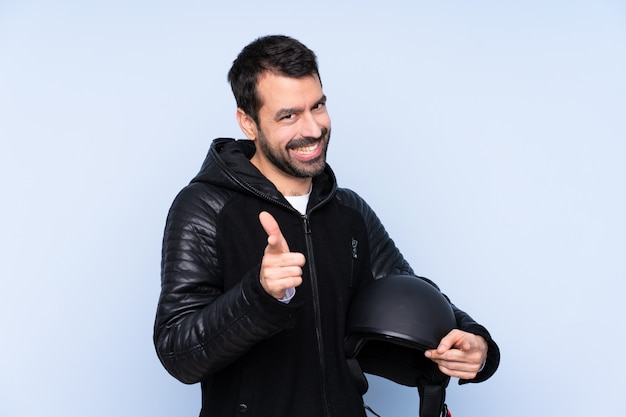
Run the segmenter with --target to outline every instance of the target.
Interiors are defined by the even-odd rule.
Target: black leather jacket
[[[365,416],[361,396],[347,368],[344,347],[345,316],[352,294],[369,281],[394,273],[414,274],[369,206],[353,191],[338,188],[331,168],[315,178],[306,216],[293,209],[279,192],[249,161],[255,150],[253,142],[216,138],[198,175],[175,198],[167,218],[162,251],[162,288],[155,321],[154,340],[158,356],[166,369],[183,383],[202,383],[202,416]],[[292,251],[304,253],[307,260],[303,273],[303,282],[289,304],[281,303],[264,292],[259,282],[259,267],[268,238],[257,219],[263,209],[275,217]],[[486,330],[465,313],[454,307],[459,328],[484,336],[490,345],[490,353],[498,351]],[[484,380],[496,370],[498,359],[491,354],[487,365],[475,381]]]

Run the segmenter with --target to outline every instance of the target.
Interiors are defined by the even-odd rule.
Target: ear
[[[241,129],[248,139],[253,140],[257,139],[257,126],[255,121],[240,108],[237,108],[236,117],[238,122]]]

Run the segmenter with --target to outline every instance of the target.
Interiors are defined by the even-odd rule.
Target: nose
[[[311,112],[305,112],[303,117],[301,118],[300,135],[303,137],[317,138],[321,136],[324,126],[324,122],[320,115],[316,115]]]

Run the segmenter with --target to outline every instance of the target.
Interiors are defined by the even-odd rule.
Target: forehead
[[[311,106],[323,96],[322,86],[317,75],[312,75],[299,78],[294,78],[268,72],[260,76],[257,82],[257,91],[262,104],[261,110],[270,111],[276,111],[286,108],[295,108]]]

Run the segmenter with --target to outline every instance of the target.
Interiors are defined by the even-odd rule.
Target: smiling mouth
[[[287,146],[287,149],[300,157],[305,158],[310,157],[315,158],[317,153],[322,152],[326,142],[329,137],[329,132],[327,128],[323,128],[320,137],[305,137],[292,140]]]
[[[290,148],[296,153],[300,155],[309,155],[315,153],[321,143],[317,142],[316,143],[305,146],[294,147]]]

